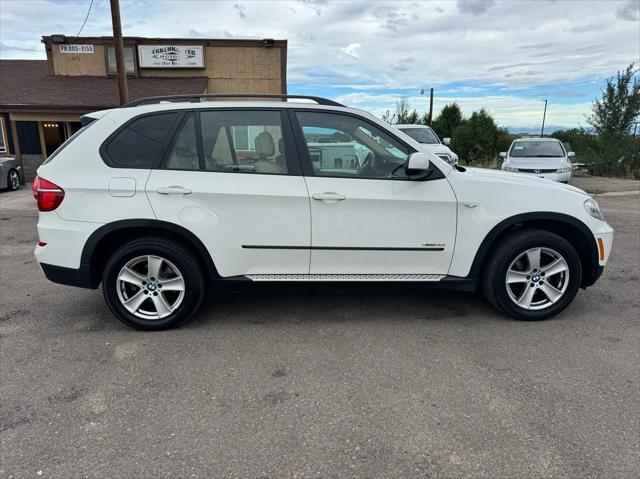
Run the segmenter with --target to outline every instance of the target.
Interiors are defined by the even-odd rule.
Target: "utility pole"
[[[428,122],[428,126],[431,126],[432,124],[433,105],[434,95],[434,89],[432,88],[430,88],[430,102],[429,109]]]
[[[543,117],[542,121],[542,125],[540,137],[543,138],[544,136],[544,128],[546,116],[547,102],[549,101],[546,99],[544,100],[543,100],[545,104],[544,109]]]
[[[120,104],[123,105],[128,102],[128,91],[124,56],[123,43],[119,4],[119,0],[110,0],[111,11],[115,54],[118,85]]]

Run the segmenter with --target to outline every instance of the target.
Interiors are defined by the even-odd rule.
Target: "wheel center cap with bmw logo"
[[[538,274],[536,274],[532,276],[532,281],[535,282],[539,282],[541,278],[542,277]]]
[[[151,282],[147,284],[147,289],[152,292],[156,291],[157,287],[157,285],[155,283]]]

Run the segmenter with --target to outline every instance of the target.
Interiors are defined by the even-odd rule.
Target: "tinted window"
[[[404,128],[400,129],[401,131],[420,143],[429,144],[439,144],[440,142],[436,135],[431,129],[427,128],[422,128],[419,127],[415,128]]]
[[[205,169],[209,171],[248,173],[286,174],[288,170],[282,128],[280,111],[203,111],[201,115],[203,145]]]
[[[536,141],[532,140],[530,141],[520,141],[514,142],[509,154],[510,157],[534,157],[538,158],[551,157],[563,157],[565,153],[559,141]]]
[[[196,128],[195,113],[188,113],[185,117],[173,143],[169,150],[165,168],[169,169],[192,170],[199,170],[199,160],[197,147]]]
[[[106,150],[111,166],[125,168],[156,168],[162,159],[166,143],[178,113],[167,113],[142,117],[131,122],[114,137],[109,143]]]
[[[410,153],[407,148],[386,132],[356,117],[331,113],[297,112],[297,117],[303,131],[314,173],[319,176],[338,176],[360,178],[406,178],[404,167]]]

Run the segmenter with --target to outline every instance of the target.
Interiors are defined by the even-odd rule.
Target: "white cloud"
[[[351,43],[345,47],[341,48],[340,50],[347,55],[355,59],[359,59],[360,57],[359,52],[362,46],[360,43]]]

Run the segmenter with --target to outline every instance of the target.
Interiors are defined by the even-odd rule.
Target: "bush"
[[[473,113],[469,119],[461,123],[453,132],[451,147],[458,154],[461,161],[466,164],[488,163],[496,160],[499,152],[498,140],[504,136],[504,130],[500,130],[495,123],[494,119],[484,108]]]

